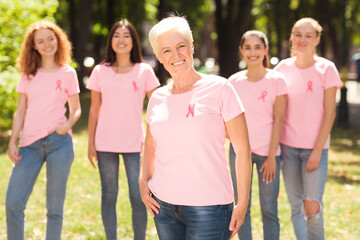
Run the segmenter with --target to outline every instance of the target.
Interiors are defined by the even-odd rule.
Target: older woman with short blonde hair
[[[160,239],[196,239],[211,240],[228,239],[234,235],[242,224],[246,211],[249,191],[250,177],[250,152],[248,136],[243,106],[232,85],[225,78],[198,73],[193,67],[193,55],[194,51],[192,34],[186,19],[182,17],[171,16],[162,20],[152,28],[149,34],[150,42],[157,58],[171,75],[173,82],[156,90],[149,101],[146,118],[147,124],[147,132],[139,182],[142,199],[147,209],[154,218],[158,234]],[[237,155],[237,164],[238,202],[233,210],[233,192],[231,179],[225,154],[225,129],[227,129]]]

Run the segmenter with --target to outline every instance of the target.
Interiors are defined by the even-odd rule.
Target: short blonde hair
[[[155,25],[152,28],[149,33],[149,41],[155,55],[159,54],[158,53],[158,37],[163,34],[172,31],[176,31],[180,33],[187,40],[191,43],[193,43],[193,37],[192,32],[188,23],[188,22],[185,17],[181,16],[170,15],[170,16],[163,19]]]
[[[318,23],[318,21],[312,18],[306,17],[308,18],[302,18],[297,21],[294,25],[292,29],[292,34],[293,34],[296,28],[300,25],[306,23],[310,23],[313,28],[315,32],[317,37],[321,37],[320,36],[323,30],[322,26]]]

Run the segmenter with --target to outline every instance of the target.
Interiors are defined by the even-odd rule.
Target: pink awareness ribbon
[[[312,87],[313,83],[312,81],[308,81],[307,84],[308,87],[307,90],[308,91],[314,92],[313,91]]]
[[[134,90],[135,92],[139,90],[138,89],[137,85],[135,81],[133,81],[132,84],[134,88]]]
[[[192,117],[194,117],[195,105],[194,103],[191,104],[189,104],[188,107],[188,112],[186,116],[187,119],[191,113]]]
[[[261,96],[257,99],[260,100],[262,99],[263,102],[265,102],[265,98],[267,95],[267,91],[263,91],[261,94]]]
[[[56,85],[57,83],[56,89],[54,90],[58,90],[58,88],[61,92],[62,91],[61,84],[61,80],[57,80]]]

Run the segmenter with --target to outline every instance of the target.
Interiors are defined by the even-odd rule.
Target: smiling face
[[[254,35],[251,35],[245,38],[243,45],[240,48],[241,53],[245,62],[246,62],[248,66],[263,65],[263,61],[268,50],[268,47],[264,45],[263,41],[258,37]]]
[[[166,70],[172,75],[177,74],[182,72],[186,72],[192,69],[193,59],[193,55],[194,51],[193,46],[182,34],[176,31],[171,31],[163,34],[158,37],[157,42],[157,52],[156,56],[158,60],[162,63]]]
[[[34,33],[34,47],[39,53],[42,57],[49,56],[54,56],[56,53],[58,49],[58,42],[54,32],[52,30],[48,29],[40,28]]]
[[[116,29],[112,38],[112,49],[113,49],[115,53],[130,53],[132,49],[133,45],[132,42],[132,38],[129,29],[125,27],[120,27]]]
[[[313,53],[316,46],[318,45],[320,38],[312,25],[308,22],[304,22],[295,27],[292,33],[290,40],[292,44],[292,47],[296,54],[309,53]]]

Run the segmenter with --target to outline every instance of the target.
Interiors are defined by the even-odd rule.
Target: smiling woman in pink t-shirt
[[[149,34],[150,43],[157,58],[171,75],[173,83],[158,89],[154,92],[149,102],[146,118],[148,124],[142,165],[139,182],[142,199],[146,207],[154,218],[160,240],[179,239],[227,240],[230,236],[234,236],[243,221],[247,205],[250,180],[250,155],[247,129],[242,105],[232,85],[225,78],[197,73],[193,67],[193,56],[194,50],[192,33],[186,19],[182,17],[171,16],[162,20],[152,28]],[[225,127],[237,153],[238,193],[238,200],[237,204],[233,210],[233,192],[230,175],[225,153]]]
[[[63,206],[65,198],[66,185],[74,155],[71,133],[71,128],[79,118],[81,113],[79,98],[79,86],[75,70],[68,65],[71,55],[71,45],[65,33],[54,23],[43,20],[29,26],[22,47],[19,59],[19,67],[22,73],[17,90],[19,94],[19,103],[13,120],[12,135],[9,142],[8,153],[9,157],[15,164],[10,179],[6,196],[7,236],[9,240],[15,240],[24,239],[24,211],[26,204],[42,166],[46,162],[47,174],[46,189],[47,217],[46,240],[60,240],[61,236],[63,213]],[[20,150],[16,147],[16,142],[21,131]],[[69,118],[65,117],[67,102],[69,107]]]
[[[263,32],[252,30],[245,32],[240,41],[239,49],[244,60],[247,64],[247,70],[241,71],[236,73],[229,78],[244,105],[246,112],[246,119],[249,132],[250,143],[252,155],[252,164],[256,165],[257,173],[259,180],[259,193],[261,210],[263,223],[264,239],[269,239],[274,240],[279,239],[280,229],[277,207],[277,200],[279,192],[280,156],[280,148],[279,143],[282,129],[286,106],[286,100],[287,88],[284,76],[276,71],[269,69],[269,63],[267,54],[268,50],[268,40]],[[250,210],[251,204],[251,195],[250,193],[248,207],[244,222],[239,231],[239,235],[240,239],[252,239]],[[236,186],[235,169],[235,153],[231,144],[229,157],[232,176],[234,186]]]
[[[287,111],[285,117],[283,133],[281,139],[282,169],[286,190],[292,211],[291,218],[297,239],[325,239],[323,216],[323,204],[322,199],[327,175],[328,155],[330,132],[335,118],[336,92],[342,85],[338,72],[334,64],[328,60],[316,55],[315,48],[319,44],[322,28],[317,21],[311,18],[304,18],[297,21],[293,27],[290,39],[293,57],[283,60],[274,69],[284,74],[287,80],[289,90]]]
[[[144,139],[143,120],[142,116],[144,99],[146,94],[150,99],[151,93],[160,85],[151,66],[143,62],[138,36],[133,25],[126,20],[121,20],[113,25],[108,36],[105,59],[102,63],[95,67],[90,77],[87,88],[91,90],[91,103],[88,130],[89,134],[88,157],[91,163],[95,167],[94,158],[98,165],[101,179],[102,191],[102,217],[107,239],[116,239],[117,226],[116,205],[118,187],[119,155],[123,156],[128,181],[133,223],[134,239],[139,240],[144,240],[147,222],[147,212],[141,200],[138,183],[140,163],[140,154]]]

